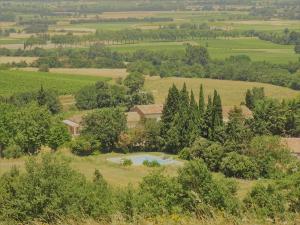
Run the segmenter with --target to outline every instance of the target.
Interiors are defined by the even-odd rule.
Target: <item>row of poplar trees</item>
[[[215,89],[213,97],[209,96],[206,104],[203,87],[204,86],[200,85],[199,100],[197,104],[193,91],[189,93],[185,83],[180,91],[174,84],[170,89],[164,106],[162,118],[161,136],[162,136],[165,142],[165,151],[172,153],[177,153],[185,147],[191,146],[197,137],[202,137],[213,140],[216,133],[217,129],[223,126],[223,118],[221,97]]]

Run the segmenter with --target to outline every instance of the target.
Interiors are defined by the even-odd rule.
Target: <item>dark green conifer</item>
[[[202,83],[200,87],[199,98],[199,109],[200,115],[204,115],[205,111],[205,99],[203,87]]]

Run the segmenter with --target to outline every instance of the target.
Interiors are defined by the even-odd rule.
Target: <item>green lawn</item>
[[[20,70],[11,71],[5,70],[1,71],[0,69],[0,95],[10,95],[15,93],[38,90],[42,84],[44,88],[56,90],[60,95],[67,94],[71,94],[77,91],[84,86],[94,83],[100,80],[109,80],[109,78],[79,75],[72,75],[52,73],[32,72],[18,71]]]

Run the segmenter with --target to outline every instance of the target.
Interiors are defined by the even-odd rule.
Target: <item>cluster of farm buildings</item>
[[[133,107],[130,111],[126,113],[127,121],[127,126],[129,129],[134,128],[140,125],[143,120],[149,119],[153,119],[160,122],[162,116],[163,110],[163,104],[153,104],[151,105],[137,105]],[[81,125],[83,118],[87,113],[83,113],[74,116],[63,121],[63,123],[67,126],[69,131],[72,136],[79,136],[82,125]],[[285,142],[293,152],[295,154],[300,157],[300,138],[285,138],[284,140]],[[232,109],[232,107],[223,107],[223,114],[224,122],[228,122],[229,118],[229,113]],[[242,112],[246,118],[252,118],[252,112],[245,106],[241,106]]]

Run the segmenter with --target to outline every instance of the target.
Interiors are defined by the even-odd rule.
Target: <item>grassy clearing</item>
[[[163,103],[168,93],[168,90],[174,83],[177,87],[181,88],[184,82],[187,84],[187,88],[193,90],[196,97],[198,96],[200,84],[203,84],[205,89],[206,95],[213,95],[214,89],[218,90],[222,98],[223,104],[225,106],[241,105],[239,104],[244,101],[244,97],[246,90],[255,87],[264,87],[267,96],[279,99],[286,98],[293,98],[300,95],[300,91],[295,91],[288,88],[280,87],[267,84],[258,83],[252,82],[232,81],[220,80],[207,79],[191,78],[164,78],[162,79],[158,77],[147,77],[145,84],[145,89],[152,92],[155,98],[156,103]]]
[[[94,83],[100,80],[109,80],[109,78],[90,76],[77,75],[59,74],[53,73],[31,72],[21,71],[17,70],[13,71],[3,70],[5,71],[0,71],[0,95],[10,95],[15,93],[38,90],[42,84],[44,88],[56,90],[60,95],[67,94],[71,94],[77,91],[84,86]]]
[[[70,162],[72,168],[86,176],[89,180],[93,179],[93,176],[96,169],[100,171],[104,178],[108,183],[114,187],[124,187],[130,184],[137,186],[141,181],[143,177],[156,170],[163,170],[163,174],[170,176],[176,176],[178,169],[182,167],[182,165],[171,165],[165,166],[158,168],[151,168],[144,166],[133,166],[125,167],[121,165],[108,161],[107,159],[113,157],[119,157],[131,155],[136,155],[143,154],[161,156],[167,156],[177,158],[173,155],[169,155],[162,153],[152,152],[154,153],[133,153],[124,155],[124,154],[115,153],[103,154],[85,157],[79,157],[72,154],[67,149],[63,149],[56,154],[60,154],[62,157],[66,157]],[[22,171],[24,171],[25,167],[25,162],[30,157],[24,157],[19,159],[0,159],[0,176],[11,169],[14,165]],[[238,197],[243,198],[255,183],[255,181],[248,181],[236,179],[239,186]],[[218,179],[224,175],[214,173],[213,176]]]
[[[72,168],[81,173],[91,180],[93,177],[96,168],[103,174],[103,175],[106,180],[112,185],[116,187],[119,186],[126,186],[131,183],[133,185],[137,185],[141,180],[145,176],[154,170],[163,168],[164,174],[168,175],[173,176],[177,174],[177,169],[182,166],[176,165],[170,165],[165,167],[157,168],[151,168],[144,166],[135,166],[125,167],[121,165],[108,161],[107,159],[113,157],[119,157],[126,156],[123,154],[116,153],[102,154],[93,156],[83,157],[79,157],[72,154],[66,149],[62,149],[59,153],[62,157],[66,157],[70,160],[70,164]],[[22,171],[24,171],[26,161],[29,157],[23,157],[19,159],[0,159],[0,176],[4,173],[8,171],[14,166],[18,167]],[[142,154],[163,156],[167,154],[159,153],[134,153],[130,155],[135,155]],[[170,157],[176,157],[175,155]]]

